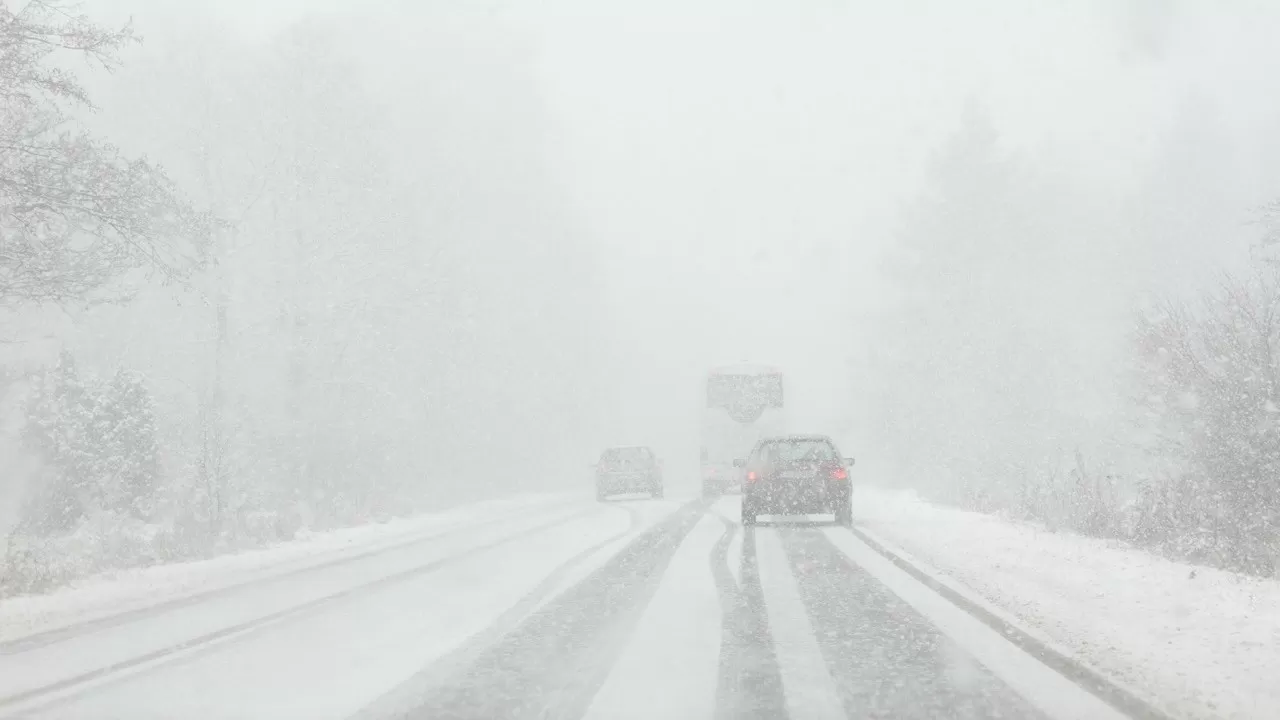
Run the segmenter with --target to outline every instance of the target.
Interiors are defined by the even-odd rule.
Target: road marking
[[[919,612],[956,643],[1029,702],[1054,720],[1124,720],[1125,716],[1111,706],[1013,644],[996,631],[906,573],[854,535],[843,529],[828,528],[823,531],[838,549]]]
[[[645,610],[629,641],[584,715],[587,720],[621,720],[657,718],[709,718],[714,716],[721,641],[721,608],[716,588],[706,568],[707,558],[712,548],[725,532],[724,524],[716,516],[708,514],[702,517],[677,550],[654,596]]]
[[[810,621],[789,562],[776,530],[769,528],[758,528],[755,533],[756,550],[767,615],[786,698],[786,704],[789,716],[798,720],[845,719],[845,715],[835,682],[830,674]]]

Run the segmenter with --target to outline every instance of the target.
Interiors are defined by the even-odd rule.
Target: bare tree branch
[[[70,105],[92,107],[86,92],[73,75],[45,64],[55,52],[76,52],[108,72],[119,66],[118,51],[139,40],[129,25],[117,30],[101,29],[80,13],[77,5],[59,0],[32,0],[15,12],[0,0],[0,155],[0,306],[38,303],[118,302],[128,296],[112,283],[134,270],[169,281],[183,281],[207,263],[212,235],[221,224],[209,214],[194,210],[160,168],[143,159],[127,159],[114,147],[73,128],[63,108]]]

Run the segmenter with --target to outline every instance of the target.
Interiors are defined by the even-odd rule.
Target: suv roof
[[[789,434],[787,435],[769,436],[759,439],[760,443],[770,442],[787,441],[825,441],[834,445],[834,441],[829,436],[816,434]]]
[[[781,374],[781,370],[776,367],[767,365],[747,363],[739,363],[714,367],[709,370],[709,374],[714,375],[758,375]]]

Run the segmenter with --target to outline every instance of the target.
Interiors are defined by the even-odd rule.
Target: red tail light
[[[754,471],[749,471],[746,476],[746,477],[749,482],[755,482],[758,478],[758,474]]]
[[[848,476],[847,470],[842,466],[836,466],[831,472],[831,478],[838,480],[846,480]]]

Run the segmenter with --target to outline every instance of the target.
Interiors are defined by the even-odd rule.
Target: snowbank
[[[1057,533],[991,516],[932,505],[907,492],[895,492],[868,486],[856,490],[855,517],[860,525],[959,582],[1086,663],[1153,698],[1176,715],[1197,718],[1280,718],[1280,601],[1280,582],[1175,562],[1115,542]]]
[[[0,599],[0,643],[36,634],[65,628],[259,580],[382,549],[463,526],[569,502],[571,495],[523,495],[466,505],[451,510],[382,523],[311,534],[294,541],[262,549],[208,559],[111,572],[85,578],[49,594],[19,596]]]

